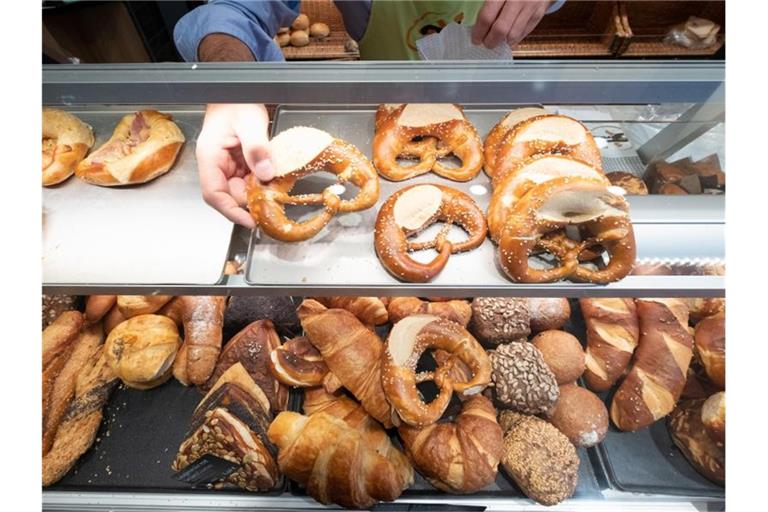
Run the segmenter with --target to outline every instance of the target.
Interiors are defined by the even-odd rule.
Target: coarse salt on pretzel
[[[368,159],[354,146],[318,129],[307,127],[294,127],[278,134],[270,143],[273,164],[276,170],[276,177],[268,183],[262,183],[252,175],[247,178],[248,198],[248,207],[258,227],[271,237],[282,241],[291,242],[306,240],[316,235],[338,213],[354,212],[369,208],[375,204],[379,195],[378,175]],[[307,175],[325,171],[335,174],[338,183],[343,184],[349,182],[359,188],[358,194],[350,200],[342,199],[333,191],[333,187],[328,187],[321,193],[290,195],[291,191],[299,180]],[[297,222],[287,217],[284,209],[285,205],[322,205],[323,209],[316,215],[305,221]]]
[[[485,238],[487,229],[483,213],[471,197],[453,188],[435,184],[419,184],[401,189],[387,199],[380,209],[375,223],[374,242],[377,255],[386,269],[397,278],[409,282],[426,282],[434,278],[445,266],[451,254],[471,250],[481,245]],[[446,223],[443,228],[434,239],[424,242],[411,242],[407,238],[424,230],[436,222]],[[409,252],[434,248],[439,253],[430,263],[420,263],[411,258]],[[470,235],[464,242],[452,242],[447,239],[448,232],[454,223],[459,226]]]
[[[533,117],[547,114],[548,112],[542,108],[534,107],[527,107],[514,110],[505,115],[491,130],[486,137],[484,144],[484,170],[489,177],[494,177],[496,169],[496,161],[499,145],[509,130],[519,123]]]
[[[376,114],[375,131],[373,142],[373,157],[374,165],[385,178],[394,181],[402,181],[432,171],[441,176],[456,181],[469,181],[479,173],[483,163],[482,145],[476,130],[457,104],[386,104],[379,107]],[[452,154],[461,161],[461,167],[453,168],[443,165],[438,159]],[[417,164],[402,167],[397,160],[399,158],[419,158]]]
[[[94,144],[94,137],[91,127],[69,112],[51,108],[44,108],[42,112],[42,184],[46,186],[55,185],[69,178],[74,172],[76,166],[85,156],[87,152]]]
[[[490,382],[491,363],[485,351],[469,332],[457,323],[432,315],[412,315],[397,322],[390,332],[382,358],[382,384],[386,398],[394,408],[393,421],[396,425],[403,423],[415,426],[423,426],[436,422],[444,412],[454,391],[466,396],[480,393]],[[435,372],[416,373],[416,367],[423,352],[429,349],[443,350],[451,354]],[[419,395],[417,383],[433,380],[440,389],[438,396],[428,404],[424,403]],[[455,383],[450,376],[454,360],[461,361],[471,372],[471,379]]]
[[[636,250],[633,228],[629,216],[629,207],[624,197],[602,181],[575,177],[560,177],[536,186],[514,205],[504,226],[499,245],[500,264],[505,272],[513,281],[531,283],[548,282],[569,278],[578,281],[596,283],[609,283],[620,279],[628,274],[634,265]],[[586,232],[587,238],[568,247],[558,243],[547,247],[544,238],[549,233],[560,230],[568,226],[578,226]],[[580,265],[579,256],[584,250],[600,245],[610,258],[605,268],[593,269]],[[532,268],[529,264],[529,257],[538,246],[552,251],[560,265],[545,269]]]

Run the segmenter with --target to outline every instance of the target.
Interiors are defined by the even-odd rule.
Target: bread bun
[[[721,311],[715,315],[706,318],[702,320],[696,325],[695,334],[694,348],[703,367],[709,379],[717,388],[721,390],[725,389],[726,376],[725,375],[726,368],[725,361],[725,312]]]
[[[319,23],[313,23],[309,28],[309,32],[310,36],[315,37],[321,39],[327,37],[330,33],[330,29],[327,24],[318,22]]]
[[[537,334],[531,341],[535,347],[539,349],[546,363],[555,375],[558,385],[573,383],[582,375],[585,369],[585,354],[580,343],[577,338],[566,332],[558,330],[548,330]]]
[[[172,372],[172,364],[181,342],[176,325],[172,320],[164,316],[147,314],[133,317],[121,323],[112,329],[107,338],[104,351],[107,363],[115,374],[128,386],[139,389],[148,389],[163,383],[169,378]]]
[[[280,27],[278,30],[277,34],[279,35],[282,34],[289,34],[290,32],[290,27]]]
[[[503,411],[498,421],[505,431],[504,442],[504,453],[501,463],[505,471],[528,497],[544,505],[554,505],[566,499],[572,495],[576,487],[578,479],[579,458],[575,448],[564,435],[553,426],[539,418],[509,411]]]
[[[704,298],[695,298],[689,299],[689,309],[690,321],[695,325],[703,319],[709,316],[711,316],[725,309],[725,298],[721,297],[708,297]]]
[[[290,35],[290,42],[292,46],[297,47],[302,47],[308,45],[310,40],[307,32],[303,30],[294,30]]]
[[[630,173],[624,172],[614,172],[606,174],[606,177],[612,185],[622,187],[628,195],[648,195],[649,191],[644,181],[640,178]]]
[[[287,33],[280,33],[275,36],[275,41],[281,48],[289,45],[291,41],[291,36],[290,34],[286,32]]]
[[[478,297],[472,300],[471,308],[472,312],[470,323],[470,331],[485,346],[494,347],[502,343],[518,340],[522,338],[526,339],[530,333],[528,306],[528,300],[524,298],[490,297]]]
[[[526,341],[521,341],[500,345],[494,350],[488,352],[492,366],[491,379],[494,389],[494,396],[498,405],[503,408],[511,409],[527,414],[539,414],[548,411],[558,398],[558,388],[555,376],[544,361],[542,355],[536,347]]]
[[[305,14],[299,14],[296,18],[291,25],[291,29],[296,30],[300,30],[304,31],[308,29],[310,25],[309,17]]]
[[[602,401],[592,392],[575,384],[566,384],[559,387],[560,396],[554,406],[548,413],[548,420],[577,447],[590,447],[602,442],[607,433],[609,424],[607,409]]]
[[[725,417],[726,411],[725,396],[725,392],[721,391],[710,396],[702,405],[701,418],[703,424],[709,435],[716,441],[721,443],[725,443]]]
[[[532,332],[538,332],[555,329],[560,329],[568,320],[571,312],[569,303],[567,298],[534,298],[532,297],[528,299],[528,306],[530,317],[530,328]]]

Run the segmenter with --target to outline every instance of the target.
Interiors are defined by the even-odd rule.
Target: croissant
[[[385,397],[381,379],[381,362],[384,346],[380,338],[371,330],[367,328],[351,313],[344,309],[329,309],[313,299],[307,299],[302,302],[297,312],[306,335],[310,341],[321,353],[331,373],[360,401],[367,412],[387,428],[392,427],[393,410]]]
[[[345,309],[353,313],[360,321],[369,326],[382,325],[388,321],[388,315],[387,308],[379,297],[349,297],[339,296],[337,297],[315,297],[313,298],[328,308],[338,308]]]
[[[494,481],[496,477],[498,464],[503,454],[503,436],[501,428],[496,419],[496,411],[489,399],[481,395],[476,395],[463,403],[461,411],[452,423],[436,423],[423,427],[401,426],[398,430],[407,453],[416,468],[431,485],[446,492],[461,494],[473,493],[482,489]]]
[[[369,508],[379,501],[392,501],[398,497],[410,482],[404,483],[394,462],[378,452],[370,445],[359,431],[351,427],[344,421],[324,412],[306,416],[293,412],[281,412],[270,426],[267,433],[269,440],[278,447],[278,465],[281,472],[304,487],[313,498],[326,505],[333,503],[349,508]]]
[[[469,302],[464,300],[453,300],[437,302],[422,300],[416,297],[396,297],[391,299],[387,308],[390,322],[394,324],[407,316],[418,314],[427,314],[436,316],[450,320],[459,324],[466,328],[472,315],[471,307]]]

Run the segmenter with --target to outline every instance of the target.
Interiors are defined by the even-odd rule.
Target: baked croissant
[[[269,427],[267,438],[278,447],[278,465],[281,472],[304,487],[313,498],[326,505],[333,503],[349,508],[369,508],[379,501],[391,501],[397,498],[408,485],[399,476],[399,469],[392,460],[379,453],[370,445],[359,431],[351,427],[344,421],[324,412],[306,416],[293,412],[281,412]]]
[[[328,308],[338,308],[345,309],[353,313],[360,321],[369,326],[382,325],[388,321],[388,315],[387,308],[379,297],[352,297],[338,296],[336,297],[315,297],[313,298]]]
[[[438,302],[421,300],[417,297],[396,297],[391,299],[387,308],[390,322],[394,324],[407,316],[415,314],[427,314],[432,315],[450,320],[459,324],[466,328],[472,316],[472,310],[469,302],[464,300],[451,300]]]
[[[503,454],[503,436],[501,428],[496,419],[496,411],[489,399],[481,395],[476,395],[463,403],[461,411],[452,423],[437,423],[423,427],[401,426],[398,430],[406,450],[415,467],[431,485],[446,492],[462,494],[472,493],[481,490],[495,480],[499,462]]]

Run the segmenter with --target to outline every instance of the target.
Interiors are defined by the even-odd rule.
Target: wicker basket
[[[331,0],[302,0],[301,5],[301,12],[309,17],[310,23],[321,22],[327,24],[331,30],[329,36],[323,39],[311,38],[309,45],[302,47],[294,47],[288,46],[281,48],[286,60],[354,60],[359,59],[359,53],[356,49],[351,51],[347,47],[347,41],[351,39],[347,33],[340,13],[336,8]]]

